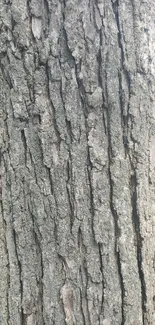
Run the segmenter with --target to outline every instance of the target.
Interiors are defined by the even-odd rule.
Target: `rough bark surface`
[[[154,28],[155,6],[154,0],[147,1],[133,0],[0,0],[0,177],[0,201],[1,205],[0,224],[0,324],[5,325],[140,325],[155,324],[155,105],[155,37]]]

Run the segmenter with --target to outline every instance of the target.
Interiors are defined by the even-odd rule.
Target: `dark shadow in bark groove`
[[[22,274],[22,267],[21,262],[18,255],[17,248],[17,237],[16,233],[14,229],[12,229],[12,232],[14,240],[15,250],[17,262],[19,274],[20,287],[21,299],[21,312],[20,310],[21,323],[22,325],[26,325],[27,324],[26,320],[27,316],[24,313],[22,305],[23,293],[23,289]]]
[[[137,180],[136,171],[137,170],[133,169],[133,175],[132,175],[130,180],[131,188],[131,194],[132,214],[132,220],[135,234],[136,238],[137,252],[137,261],[138,267],[139,277],[141,284],[142,304],[142,310],[143,320],[143,324],[145,324],[146,303],[147,301],[146,291],[146,287],[143,269],[142,264],[142,240],[140,229],[140,223],[139,216],[137,208]]]
[[[86,257],[86,248],[83,242],[83,237],[82,232],[80,227],[79,226],[78,235],[78,247],[80,251],[81,257],[81,261],[80,270],[79,270],[81,278],[82,288],[80,288],[81,307],[82,316],[84,324],[85,325],[90,325],[91,323],[89,310],[87,293],[88,285],[88,273],[87,269],[85,255]],[[84,307],[83,305],[85,305],[85,309]],[[85,278],[85,282],[84,280]]]
[[[115,254],[117,262],[118,272],[119,279],[120,283],[121,295],[122,304],[121,302],[122,308],[122,320],[121,325],[124,325],[125,323],[124,305],[125,295],[125,290],[124,285],[122,272],[121,267],[121,260],[120,253],[117,246],[118,238],[119,238],[121,234],[121,230],[118,225],[118,215],[113,203],[113,182],[111,172],[110,166],[111,167],[112,155],[111,138],[110,125],[110,121],[109,110],[108,109],[106,110],[107,114],[107,127],[108,147],[108,162],[109,166],[108,167],[109,179],[110,193],[110,197],[109,199],[110,203],[110,207],[113,218],[114,223],[115,235]]]
[[[99,86],[102,90],[102,102],[103,100],[102,108],[103,118],[103,122],[105,134],[107,134],[107,124],[105,111],[106,103],[105,105],[105,100],[103,92],[103,87],[102,76],[101,69],[103,64],[102,61],[101,49],[102,47],[102,30],[100,30],[100,47],[98,53],[97,59],[98,63],[98,82]]]
[[[121,234],[121,231],[118,225],[118,217],[117,212],[114,207],[113,204],[113,182],[111,178],[110,165],[109,167],[109,174],[110,192],[110,206],[114,222],[115,234],[115,254],[117,262],[119,279],[120,281],[121,292],[122,306],[122,320],[121,325],[124,325],[125,323],[124,303],[125,299],[125,289],[124,285],[122,272],[121,265],[121,259],[119,249],[117,246],[117,241]],[[110,163],[110,156],[109,158],[109,165]]]

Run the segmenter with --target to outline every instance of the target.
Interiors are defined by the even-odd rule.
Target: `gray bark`
[[[0,171],[1,203],[0,226],[0,324],[5,325],[140,325],[155,324],[155,151],[155,115],[154,111],[155,91],[155,38],[154,27],[155,1],[122,0],[0,0],[0,7]]]

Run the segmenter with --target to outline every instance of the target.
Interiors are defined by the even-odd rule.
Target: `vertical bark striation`
[[[51,325],[55,324],[80,325],[140,325],[155,324],[155,264],[154,223],[155,160],[154,65],[154,25],[155,5],[153,1],[147,2],[124,0],[55,0],[7,1],[1,0],[0,25],[0,221],[0,323],[4,325]]]

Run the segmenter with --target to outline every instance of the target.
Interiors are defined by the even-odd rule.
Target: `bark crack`
[[[122,305],[121,303],[122,309],[122,320],[121,325],[124,325],[125,323],[125,314],[124,310],[125,304],[125,289],[124,285],[122,272],[121,265],[121,258],[118,245],[118,238],[119,238],[121,234],[121,230],[118,225],[118,215],[113,204],[113,183],[111,175],[110,167],[111,157],[110,150],[111,150],[109,146],[109,175],[110,193],[110,207],[114,222],[115,236],[115,254],[117,262],[119,279],[120,281],[121,295]]]
[[[61,137],[57,123],[56,116],[56,110],[52,101],[52,100],[50,92],[50,78],[49,74],[48,59],[45,66],[45,70],[47,78],[47,93],[50,104],[52,109],[53,115],[53,123],[55,131],[55,133],[57,137],[57,143],[59,149],[60,147]]]
[[[2,217],[4,233],[4,247],[6,255],[7,263],[6,265],[7,269],[7,281],[6,294],[7,310],[7,324],[9,325],[9,321],[10,317],[9,312],[9,296],[10,280],[10,269],[9,254],[7,246],[6,234],[7,228],[7,224],[4,216],[3,205],[2,198],[0,201],[0,205]]]
[[[131,193],[132,214],[132,219],[135,236],[136,242],[137,256],[137,260],[139,276],[140,281],[141,285],[142,304],[142,308],[143,324],[145,324],[146,303],[147,302],[146,287],[145,279],[143,270],[142,259],[142,245],[143,239],[141,235],[140,226],[140,220],[137,205],[137,179],[136,170],[133,165],[131,161],[132,173],[130,181]]]
[[[99,249],[99,253],[100,265],[100,269],[102,276],[102,297],[101,304],[101,308],[99,316],[99,320],[100,318],[100,317],[104,315],[104,275],[103,268],[102,253],[102,247],[103,245],[99,243],[98,245]]]
[[[89,276],[87,271],[86,262],[85,255],[86,257],[86,248],[83,242],[82,232],[80,227],[79,226],[78,235],[78,246],[80,251],[81,257],[81,263],[79,271],[80,273],[82,285],[82,288],[80,288],[81,306],[82,313],[83,317],[84,325],[91,325],[91,321],[90,316],[88,302],[87,294],[88,286],[88,278]]]
[[[120,25],[119,10],[119,0],[117,0],[114,2],[111,0],[112,2],[112,7],[115,18],[118,34],[117,32],[118,41],[118,45],[120,49],[121,57],[121,70],[122,71],[118,72],[119,88],[120,105],[121,113],[122,126],[123,134],[123,142],[125,154],[125,158],[127,156],[128,150],[128,125],[129,111],[130,105],[131,85],[131,79],[130,74],[126,66],[124,49],[123,47],[122,36],[123,36]],[[126,77],[125,78],[126,83],[128,91],[128,95],[127,112],[124,111],[124,100],[123,95],[122,80],[122,76]]]
[[[39,295],[38,299],[40,303],[41,307],[41,312],[42,324],[44,325],[44,316],[43,318],[44,311],[44,307],[43,300],[44,296],[43,285],[44,269],[43,264],[42,249],[41,244],[42,236],[40,232],[39,228],[36,222],[35,221],[35,216],[33,216],[33,213],[29,210],[31,217],[33,226],[34,240],[35,238],[36,247],[38,250],[38,251],[40,258],[40,277],[41,278],[37,279],[39,290]]]
[[[23,293],[23,289],[22,272],[22,266],[19,256],[17,249],[18,250],[17,246],[18,248],[17,240],[17,236],[16,232],[14,228],[12,228],[12,230],[14,241],[15,251],[17,262],[19,274],[20,291],[21,297],[21,308],[20,312],[21,322],[22,325],[26,325],[26,315],[24,314],[23,305],[22,307]]]
[[[27,166],[27,145],[25,133],[23,128],[21,131],[21,139],[23,144],[25,159],[25,166]]]
[[[72,165],[71,154],[69,154],[69,160],[67,161],[66,172],[67,176],[66,187],[68,198],[69,205],[70,209],[70,231],[72,234],[72,229],[74,222],[74,205],[75,197],[73,200],[73,191],[71,190],[72,184]]]
[[[99,86],[102,90],[102,106],[103,122],[105,134],[107,134],[107,124],[105,110],[106,105],[105,103],[105,99],[103,91],[102,73],[101,70],[103,65],[102,58],[101,50],[102,48],[102,28],[100,31],[100,45],[97,58],[98,62],[98,82]]]
[[[110,122],[110,118],[108,109],[106,110],[107,116],[107,129],[108,149],[108,172],[109,178],[110,196],[109,200],[110,204],[110,207],[111,213],[113,217],[115,234],[115,254],[117,262],[119,279],[120,283],[121,295],[122,304],[121,302],[122,310],[122,320],[121,325],[124,325],[125,323],[125,314],[124,310],[125,304],[125,289],[124,285],[122,272],[121,267],[121,259],[118,244],[118,238],[119,238],[121,234],[121,230],[118,224],[118,215],[113,203],[113,182],[111,172],[112,153],[111,140]],[[108,98],[107,96],[107,100],[108,102]]]

